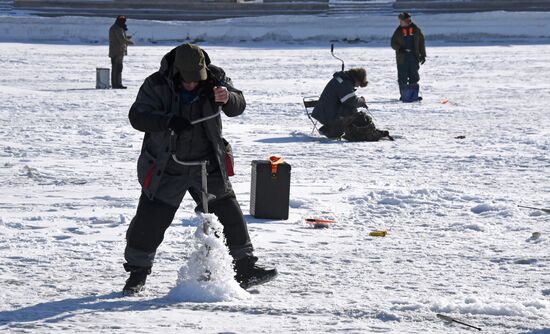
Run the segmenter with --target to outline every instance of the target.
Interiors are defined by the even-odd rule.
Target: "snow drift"
[[[359,14],[344,16],[271,16],[267,19],[262,17],[226,19],[202,22],[129,20],[129,33],[138,44],[179,41],[234,42],[258,42],[262,41],[295,42],[311,41],[326,42],[331,40],[353,42],[387,42],[396,26],[396,19],[390,16],[371,14],[367,15]],[[550,13],[540,12],[483,12],[485,13],[435,14],[427,14],[415,15],[414,19],[423,28],[427,39],[453,42],[486,40],[492,38],[524,38],[533,39],[550,38]],[[31,16],[0,16],[0,42],[53,41],[79,43],[106,43],[108,39],[108,29],[114,20],[110,18],[78,17],[57,17],[51,18]]]

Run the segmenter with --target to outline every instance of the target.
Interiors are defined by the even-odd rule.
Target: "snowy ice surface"
[[[120,298],[120,291],[127,276],[122,268],[125,230],[134,214],[140,192],[135,169],[143,135],[131,128],[126,115],[144,78],[157,69],[160,59],[172,46],[137,46],[130,49],[123,75],[129,90],[95,90],[95,67],[109,66],[106,45],[0,44],[0,53],[0,309],[0,330],[10,333],[292,333],[358,333],[381,332],[406,333],[443,333],[466,332],[462,327],[441,322],[434,314],[443,313],[472,323],[491,333],[548,333],[550,329],[550,216],[517,207],[517,203],[544,207],[550,203],[550,140],[548,63],[549,45],[482,44],[475,46],[428,46],[429,59],[421,71],[424,102],[406,105],[395,102],[397,90],[393,51],[387,47],[336,46],[348,67],[359,65],[368,67],[370,85],[358,93],[366,95],[377,124],[397,136],[396,142],[360,143],[334,142],[310,136],[311,126],[300,103],[303,96],[317,96],[340,63],[331,58],[326,45],[261,44],[207,45],[212,60],[224,68],[248,99],[247,111],[239,118],[224,118],[224,136],[234,145],[237,175],[231,180],[246,217],[260,263],[277,266],[279,278],[252,291],[252,298],[214,303],[179,302],[167,297],[176,284],[178,272],[195,250],[193,202],[187,197],[166,235],[144,293],[136,298]],[[251,160],[266,158],[270,154],[281,154],[292,166],[291,211],[288,221],[257,220],[248,215]],[[330,229],[313,229],[303,224],[303,217],[334,217],[338,222]],[[389,229],[388,237],[378,238],[367,236],[374,229]],[[532,232],[540,232],[540,238],[532,239]]]

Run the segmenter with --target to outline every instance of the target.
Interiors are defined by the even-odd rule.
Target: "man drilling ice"
[[[162,58],[160,69],[145,80],[129,113],[130,122],[134,128],[145,133],[138,163],[138,177],[142,190],[136,214],[128,228],[124,267],[130,274],[123,291],[127,296],[143,290],[147,277],[151,272],[156,252],[185,194],[189,192],[197,204],[197,208],[202,208],[201,167],[180,164],[186,161],[208,161],[208,173],[207,182],[209,211],[217,216],[224,227],[224,233],[230,253],[234,259],[235,279],[244,287],[267,282],[277,275],[276,269],[266,269],[258,266],[245,221],[229,180],[233,172],[231,146],[223,139],[221,117],[218,113],[219,107],[226,116],[235,117],[243,113],[246,103],[242,92],[234,88],[222,68],[212,65],[207,54],[196,45],[184,44],[172,50]]]

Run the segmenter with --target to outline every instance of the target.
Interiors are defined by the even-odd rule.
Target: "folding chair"
[[[318,132],[317,125],[318,121],[313,118],[309,110],[310,108],[314,108],[317,104],[318,102],[318,98],[316,97],[303,97],[303,102],[305,109],[307,117],[309,118],[313,125],[312,134],[317,130]]]

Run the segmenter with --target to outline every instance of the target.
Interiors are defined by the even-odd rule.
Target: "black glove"
[[[366,104],[366,99],[362,96],[359,98],[361,102],[360,103],[359,107],[362,107],[368,109],[367,102]]]
[[[174,131],[178,133],[186,130],[190,130],[192,127],[191,123],[186,119],[182,117],[178,116],[173,116],[169,121],[168,125],[169,129]]]
[[[425,63],[426,59],[427,58],[423,57],[421,58],[420,59],[420,64],[423,65]]]

